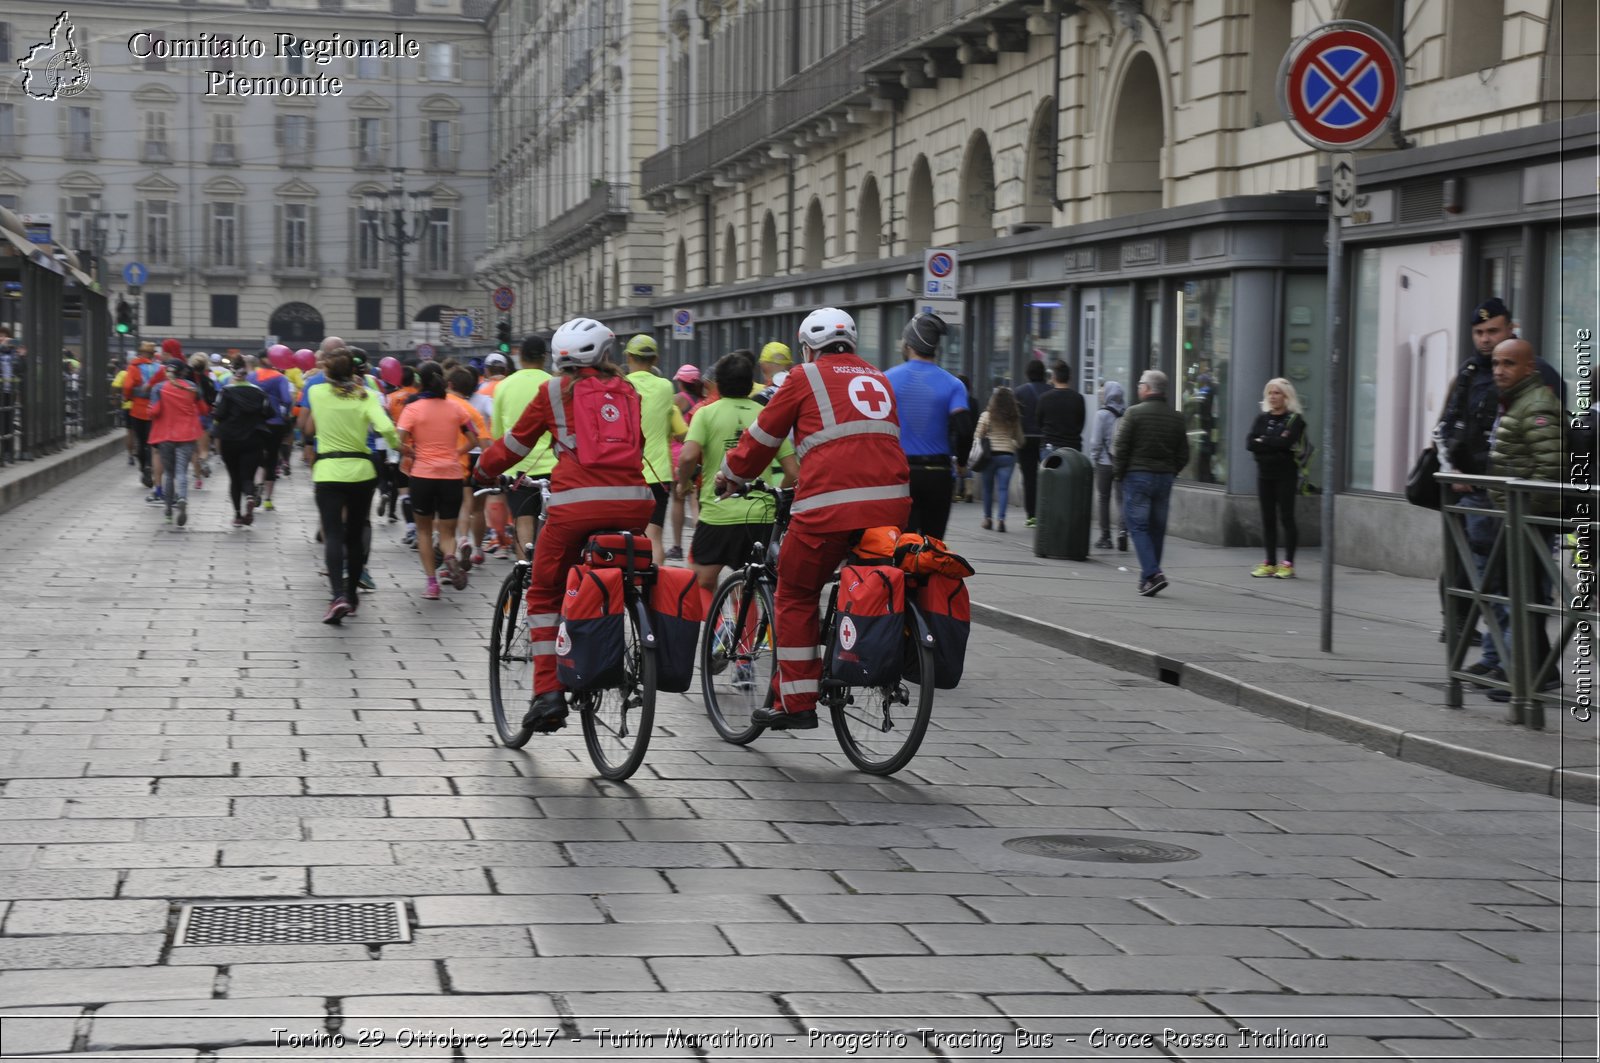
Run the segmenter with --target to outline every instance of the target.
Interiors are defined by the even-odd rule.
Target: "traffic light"
[[[508,355],[511,351],[511,325],[509,320],[501,319],[497,327],[498,348],[500,353]]]
[[[118,334],[127,335],[133,331],[133,312],[131,306],[124,300],[119,297],[117,304],[115,330]]]

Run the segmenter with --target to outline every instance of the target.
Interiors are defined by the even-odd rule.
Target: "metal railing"
[[[1447,705],[1462,708],[1462,684],[1509,691],[1509,722],[1536,730],[1544,729],[1546,706],[1563,707],[1568,644],[1577,638],[1574,673],[1577,691],[1570,708],[1578,719],[1588,719],[1593,710],[1593,644],[1597,623],[1595,600],[1595,486],[1439,472],[1443,503],[1444,568],[1442,586],[1446,640]],[[1480,621],[1501,664],[1505,678],[1466,672],[1468,651],[1482,642],[1476,631]],[[1453,493],[1452,483],[1474,488],[1471,496]],[[1548,620],[1556,618],[1556,638],[1548,639]],[[1563,541],[1568,532],[1576,533],[1577,547]],[[1476,535],[1467,520],[1477,520]],[[1489,507],[1480,505],[1488,491]],[[1573,505],[1581,499],[1588,509]]]
[[[610,215],[626,214],[630,209],[628,184],[600,182],[592,186],[589,196],[577,205],[558,216],[541,229],[540,235],[543,248],[558,245],[598,221]]]

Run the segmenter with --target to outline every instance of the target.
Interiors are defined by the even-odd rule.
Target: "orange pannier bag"
[[[892,551],[892,557],[895,564],[911,576],[943,575],[960,581],[973,575],[975,570],[967,560],[948,549],[945,543],[938,538],[918,533],[908,532],[899,536]]]

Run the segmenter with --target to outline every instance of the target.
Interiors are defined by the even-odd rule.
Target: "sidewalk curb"
[[[1189,661],[975,602],[970,603],[975,621],[1107,666],[1161,680],[1199,695],[1298,727],[1365,747],[1391,757],[1519,791],[1537,793],[1590,804],[1600,804],[1600,778],[1586,772],[1514,758],[1387,725],[1283,695],[1206,667],[1203,659]]]
[[[119,431],[108,431],[104,437],[81,440],[70,449],[30,462],[21,463],[22,474],[13,479],[0,481],[0,514],[8,511],[38,496],[122,451],[125,445],[123,434]]]

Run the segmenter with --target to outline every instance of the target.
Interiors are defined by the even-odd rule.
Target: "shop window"
[[[1400,493],[1413,460],[1429,440],[1457,366],[1462,312],[1458,305],[1462,249],[1457,240],[1362,249],[1356,263],[1350,346],[1349,485],[1352,489]]]
[[[1181,475],[1200,483],[1227,483],[1227,444],[1229,425],[1227,393],[1229,378],[1232,330],[1231,277],[1187,280],[1179,294],[1180,352],[1181,379],[1173,382],[1172,391],[1186,420],[1190,446],[1190,461]]]
[[[1304,410],[1312,440],[1320,445],[1325,418],[1327,352],[1326,347],[1326,276],[1319,274],[1292,274],[1285,277],[1282,319],[1282,362],[1279,372],[1294,385]],[[1313,475],[1320,484],[1320,472]]]
[[[1568,388],[1568,408],[1576,413],[1593,405],[1595,378],[1595,293],[1600,290],[1600,228],[1590,224],[1550,233],[1546,241],[1546,289],[1541,326],[1538,332],[1542,356],[1561,371]]]
[[[156,328],[170,328],[172,324],[172,297],[170,293],[147,293],[143,296],[142,321],[145,326]]]
[[[1098,328],[1098,347],[1094,363],[1083,366],[1075,376],[1087,393],[1095,393],[1103,382],[1114,380],[1122,384],[1129,401],[1135,401],[1138,373],[1134,368],[1134,322],[1133,293],[1126,285],[1101,290],[1098,297],[1098,317],[1092,321],[1086,309],[1084,322],[1086,333],[1091,324]]]
[[[1048,366],[1059,360],[1067,359],[1067,346],[1063,293],[1054,289],[1026,293],[1024,301],[1024,360],[1040,360]]]
[[[856,311],[854,315],[857,324],[858,338],[857,352],[860,357],[879,368],[886,365],[885,353],[881,350],[882,336],[880,325],[882,314],[878,307],[867,307]]]

